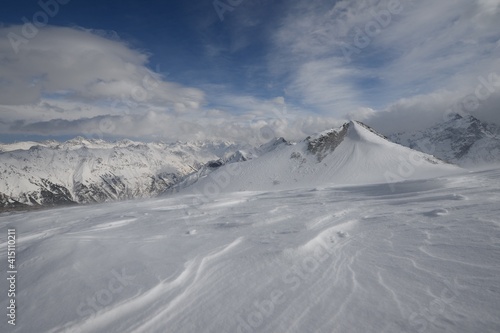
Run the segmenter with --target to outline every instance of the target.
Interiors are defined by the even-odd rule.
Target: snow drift
[[[190,206],[190,196],[179,195],[139,201],[68,207],[33,212],[0,214],[0,233],[7,236],[7,229],[15,227],[17,236],[18,289],[15,294],[18,313],[16,327],[8,325],[6,315],[0,323],[0,332],[162,333],[281,332],[293,333],[440,332],[468,333],[473,332],[500,332],[498,309],[500,294],[500,227],[498,220],[498,203],[500,199],[500,169],[430,180],[419,180],[395,184],[393,192],[386,184],[263,192],[224,193],[198,206],[199,215]],[[0,238],[0,253],[7,254],[7,237]],[[6,293],[10,285],[5,277],[0,280],[0,289]],[[0,307],[7,311],[8,297],[1,297]]]

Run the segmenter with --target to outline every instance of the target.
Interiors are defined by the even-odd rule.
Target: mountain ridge
[[[329,130],[307,138],[293,145],[281,145],[271,152],[244,163],[238,163],[230,169],[222,167],[188,187],[183,191],[209,194],[216,187],[218,192],[259,191],[267,191],[331,185],[352,185],[391,182],[403,180],[430,178],[464,171],[464,170],[444,162],[434,157],[391,142],[368,126],[359,122],[352,121],[336,129]],[[405,167],[411,171],[402,171]],[[222,183],[220,179],[229,179]]]
[[[0,209],[29,206],[105,202],[125,199],[154,197],[161,194],[183,191],[197,183],[205,182],[229,164],[243,166],[242,178],[254,173],[255,180],[247,180],[247,184],[238,185],[232,190],[276,189],[297,186],[318,186],[328,182],[332,184],[355,184],[398,181],[415,178],[433,177],[436,165],[449,171],[454,168],[434,156],[418,153],[413,149],[392,142],[386,137],[362,122],[352,121],[336,129],[330,129],[307,137],[296,143],[291,143],[282,138],[277,138],[257,148],[226,141],[206,141],[167,143],[159,142],[147,143],[123,140],[113,142],[79,137],[61,143],[56,141],[26,142],[0,145]],[[428,168],[421,172],[418,165],[412,165],[412,155],[414,160],[422,161]],[[486,130],[484,126],[476,123],[475,128]],[[255,167],[259,172],[249,170],[250,166]],[[403,172],[404,167],[412,171]],[[279,156],[273,161],[272,155]]]
[[[153,197],[162,193],[184,176],[195,171],[210,161],[222,158],[243,147],[232,142],[175,143],[171,144],[161,143],[140,143],[131,141],[109,142],[76,138],[63,143],[53,142],[49,144],[3,145],[8,150],[0,153],[0,208],[6,209],[14,207],[106,202],[124,199]]]
[[[405,133],[396,133],[389,136],[392,141],[419,151],[433,155],[445,161],[465,167],[472,167],[500,162],[500,132],[498,126],[486,124],[471,115],[467,115],[453,114],[446,120],[423,130]]]

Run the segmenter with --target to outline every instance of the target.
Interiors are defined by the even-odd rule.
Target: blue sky
[[[0,118],[0,142],[26,139],[65,138],[81,135],[93,138],[129,138],[143,140],[232,139],[258,142],[262,129],[269,129],[273,134],[295,139],[334,126],[352,118],[367,122],[384,133],[420,129],[443,119],[451,111],[470,113],[488,122],[500,123],[500,0],[396,0],[322,1],[316,0],[278,1],[247,0],[167,1],[113,1],[41,0],[42,5],[37,1],[14,1],[4,4],[0,16]],[[474,107],[463,107],[466,98],[473,101]]]
[[[182,1],[85,1],[71,0],[67,5],[60,5],[59,13],[48,22],[54,26],[81,27],[96,30],[96,33],[113,38],[118,38],[129,44],[132,48],[140,50],[150,55],[147,65],[153,70],[161,72],[177,82],[188,85],[200,85],[210,83],[223,84],[229,82],[236,85],[234,89],[248,89],[252,82],[243,79],[250,67],[262,62],[265,55],[265,41],[255,36],[250,47],[243,52],[231,52],[233,37],[231,11],[223,14],[225,22],[221,22],[212,1],[201,1],[197,3]],[[7,12],[3,13],[3,24],[17,24],[22,22],[20,18],[25,17],[32,19],[29,14],[39,12],[41,8],[36,1],[22,1],[23,5],[18,2],[9,3]],[[210,49],[219,52],[216,56],[210,56]],[[238,10],[244,11],[245,7]]]

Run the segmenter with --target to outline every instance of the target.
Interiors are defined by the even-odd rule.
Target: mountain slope
[[[52,142],[40,145],[18,145],[4,145],[5,152],[0,153],[0,207],[17,207],[21,204],[32,205],[45,205],[101,202],[120,199],[156,196],[188,174],[196,171],[207,162],[218,159],[241,148],[235,144],[226,142],[204,142],[168,144],[162,143],[139,143],[126,140],[112,143],[99,140],[87,140],[80,137],[63,143]]]
[[[470,115],[462,117],[461,115],[456,114],[446,121],[435,125],[422,131],[407,133],[399,133],[391,135],[390,139],[395,142],[426,153],[432,154],[446,161],[467,167],[470,167],[500,162],[500,137],[497,129],[493,126],[488,126],[476,118]]]
[[[281,144],[270,152],[250,161],[222,167],[205,177],[200,179],[191,187],[190,191],[206,193],[214,192],[249,191],[256,191],[276,189],[286,189],[334,184],[334,185],[379,183],[413,179],[429,178],[462,171],[461,169],[430,156],[393,143],[364,124],[352,121],[338,129],[326,131],[293,145]]]
[[[283,146],[289,146],[293,144],[282,138],[276,138],[257,148],[252,148],[244,151],[240,150],[226,157],[213,161],[207,163],[198,170],[180,179],[178,183],[168,189],[165,193],[166,194],[176,193],[194,184],[201,179],[209,175],[223,166],[239,162],[245,162],[251,159],[256,159],[263,155],[275,150]],[[229,168],[233,168],[232,164]]]

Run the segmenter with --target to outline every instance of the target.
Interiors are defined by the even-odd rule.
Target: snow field
[[[500,296],[500,225],[498,221],[500,190],[500,169],[429,180],[416,180],[396,184],[392,189],[388,184],[311,188],[276,191],[222,193],[212,198],[204,198],[198,213],[188,215],[193,195],[180,194],[157,199],[55,209],[33,212],[0,214],[0,233],[15,225],[18,237],[18,325],[8,328],[14,332],[352,332],[497,332],[500,328],[498,313]],[[6,242],[2,238],[0,252],[4,257]],[[6,331],[6,321],[1,321],[0,329]],[[2,280],[0,287],[4,291],[6,282]]]

